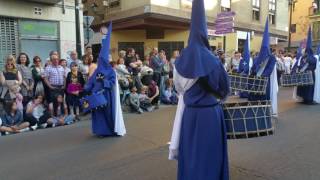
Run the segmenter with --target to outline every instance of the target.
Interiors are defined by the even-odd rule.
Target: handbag
[[[81,99],[80,98],[80,102],[84,112],[94,111],[99,109],[102,108],[106,107],[108,103],[108,101],[104,95],[104,91],[101,91],[94,93],[90,95],[86,96]]]

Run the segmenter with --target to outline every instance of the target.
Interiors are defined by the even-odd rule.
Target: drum
[[[86,96],[80,100],[80,102],[82,106],[84,112],[87,112],[96,110],[100,108],[102,108],[106,106],[108,102],[103,93],[103,91],[99,91],[101,92],[98,92],[88,96]]]
[[[265,77],[248,76],[248,75],[235,74],[233,73],[234,74],[229,74],[230,80],[230,84],[232,91],[238,91],[252,93],[258,94],[262,94],[262,95],[266,93],[266,90],[269,78]]]
[[[281,84],[281,86],[285,87],[298,86],[304,86],[313,85],[314,83],[313,75],[311,71],[305,71],[307,72],[292,74],[284,74],[282,75],[280,80]]]
[[[272,119],[271,106],[271,101],[255,101],[253,102],[244,100],[235,102],[236,101],[229,101],[223,104],[223,108],[228,140],[229,139],[237,139],[257,137],[271,135],[274,133],[274,124]]]

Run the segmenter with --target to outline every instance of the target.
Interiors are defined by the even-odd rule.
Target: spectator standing
[[[291,53],[288,53],[284,58],[284,62],[285,72],[283,73],[287,74],[290,74],[291,72],[291,68],[293,64],[292,63],[293,59],[292,61],[292,57]]]
[[[72,62],[74,63],[71,63],[71,71],[68,75],[66,80],[67,96],[66,94],[67,105],[69,106],[71,113],[75,118],[75,120],[80,120],[79,116],[80,110],[80,99],[82,96],[83,89],[85,82],[84,78],[82,73],[78,71],[78,67],[76,63]]]
[[[85,81],[87,81],[89,76],[89,69],[90,65],[92,62],[93,56],[91,55],[87,56],[85,56],[83,60],[83,72],[81,72]]]
[[[2,88],[1,97],[0,95],[1,100],[6,101],[10,101],[16,98],[16,92],[17,94],[20,90],[20,85],[22,84],[22,80],[21,73],[17,70],[16,66],[15,59],[12,55],[10,55],[6,58],[6,62],[5,69],[1,74],[0,77],[0,81],[3,87]]]
[[[93,55],[92,47],[91,46],[87,46],[85,50],[85,55],[82,56],[82,59],[85,59],[86,57],[87,55],[87,57],[91,55]]]
[[[65,71],[63,67],[59,65],[59,57],[55,55],[54,54],[51,58],[51,65],[48,65],[45,69],[45,73],[44,71],[45,76],[44,78],[45,84],[49,87],[50,91],[48,92],[47,97],[49,97],[49,102],[53,102],[53,101],[57,95],[62,94],[64,94],[65,75]]]
[[[220,49],[221,50],[217,50],[218,57],[221,62],[223,66],[226,71],[228,70],[228,64],[227,64],[224,51]]]
[[[180,52],[177,50],[175,50],[172,55],[171,59],[170,60],[170,69],[169,78],[173,78],[173,74],[175,67],[174,63],[175,65],[175,60],[180,56]]]
[[[241,53],[237,51],[234,53],[234,56],[231,60],[231,66],[230,68],[231,72],[238,72],[239,66],[241,59]]]
[[[93,55],[90,55],[89,58],[89,64],[90,62],[89,69],[89,70],[88,74],[89,72],[88,80],[90,78],[96,69],[97,67],[97,62]]]
[[[136,51],[132,48],[129,48],[127,54],[126,58],[125,59],[125,64],[130,72],[132,72],[133,87],[134,86],[136,87],[138,92],[142,91],[141,90],[142,84],[141,79],[139,75],[140,71],[141,71],[142,63],[141,61],[136,59],[135,52]]]
[[[165,82],[169,79],[170,67],[170,63],[167,59],[166,56],[165,51],[161,50],[159,54],[159,56],[163,63],[164,63],[163,66],[161,74],[160,92],[160,96],[164,93],[165,87]]]
[[[44,103],[44,96],[40,94],[34,96],[33,100],[32,100],[27,104],[26,111],[25,121],[29,122],[31,128],[34,130],[38,127],[46,128],[48,121],[50,118],[51,117]]]
[[[153,79],[156,83],[158,87],[160,87],[161,81],[161,74],[163,69],[164,63],[159,56],[158,52],[158,48],[154,48],[152,52],[151,61],[150,65],[154,72],[153,75]]]
[[[5,104],[5,115],[1,117],[2,121],[2,124],[0,128],[0,132],[3,133],[19,133],[26,128],[30,127],[28,122],[23,122],[23,117],[21,112],[17,110],[17,105],[15,101],[10,101]]]
[[[124,64],[124,60],[120,55],[119,58],[115,67],[115,69],[117,76],[118,81],[120,88],[121,99],[121,103],[123,104],[125,100],[130,93],[130,89],[129,88],[130,84],[132,84],[132,80],[129,72]]]
[[[285,71],[284,58],[283,54],[284,53],[280,52],[279,53],[276,57],[277,63],[276,61],[277,76],[278,83],[279,85],[280,81],[282,75]]]
[[[29,67],[30,61],[28,55],[25,53],[20,53],[18,57],[17,64],[17,70],[21,73],[22,79],[22,84],[20,85],[21,91],[20,91],[23,97],[23,104],[24,106],[32,99],[33,95],[34,82],[31,69]]]
[[[33,65],[31,69],[33,78],[34,80],[34,86],[33,91],[34,95],[38,95],[39,94],[44,95],[44,87],[43,83],[44,68],[42,66],[41,62],[41,58],[39,56],[35,56],[33,59]]]
[[[65,73],[64,74],[65,79],[66,78],[68,74],[71,70],[70,71],[71,67],[71,65],[69,69],[69,66],[67,66],[67,61],[64,59],[60,59],[59,64],[59,65],[63,67]]]
[[[70,66],[72,62],[75,62],[78,66],[80,72],[83,72],[83,65],[82,61],[78,59],[78,55],[76,51],[75,50],[71,52],[70,55],[70,59],[68,59],[67,63],[67,67],[70,68],[71,68]]]
[[[49,104],[49,109],[51,116],[51,117],[48,121],[48,125],[55,127],[54,126],[68,125],[73,123],[74,117],[75,116],[69,115],[68,114],[68,109],[66,103],[64,103],[64,96],[59,94],[54,100],[53,102]]]

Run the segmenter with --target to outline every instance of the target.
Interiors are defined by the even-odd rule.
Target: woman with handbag
[[[0,99],[3,101],[11,101],[16,98],[16,93],[20,91],[20,86],[22,83],[22,78],[21,73],[17,70],[16,66],[15,59],[12,55],[10,55],[6,58],[6,62],[5,69],[0,75],[0,81],[3,87],[2,86],[2,91],[0,95]]]
[[[41,58],[39,56],[35,56],[33,59],[32,73],[32,74],[34,81],[34,85],[35,83],[33,90],[34,95],[44,95],[43,77],[44,69],[42,66],[41,62]]]
[[[25,53],[20,53],[17,60],[17,70],[21,73],[22,79],[21,89],[21,93],[23,96],[23,105],[26,105],[33,96],[34,81],[33,78],[31,70],[29,67],[30,61],[28,55]]]

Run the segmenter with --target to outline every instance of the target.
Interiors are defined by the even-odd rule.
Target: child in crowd
[[[23,108],[24,110],[23,102],[23,98],[22,94],[18,93],[16,93],[16,98],[15,99],[17,106],[17,110],[19,110],[23,115]]]
[[[78,71],[78,65],[74,62],[73,61],[70,65],[71,69],[71,73],[70,71],[69,73],[66,80],[67,94],[66,99],[70,109],[71,115],[75,116],[75,120],[80,120],[79,116],[80,110],[80,99],[82,94],[85,81],[81,72]]]
[[[59,62],[60,65],[64,68],[65,74],[64,73],[65,78],[66,78],[68,74],[71,70],[70,69],[67,65],[67,63],[66,59],[61,59]]]
[[[167,79],[166,84],[165,82],[165,87],[164,92],[161,97],[161,99],[162,103],[167,104],[176,104],[178,103],[178,99],[177,94],[174,90],[173,85],[173,80],[171,79]]]
[[[37,129],[37,127],[45,128],[47,125],[49,118],[50,120],[50,115],[47,110],[46,106],[44,104],[44,96],[40,94],[38,95],[36,95],[27,105],[25,119],[25,121],[29,122],[30,126],[32,129],[33,130]]]
[[[139,100],[141,109],[145,110],[143,111],[152,112],[154,110],[154,106],[152,106],[151,101],[152,103],[152,99],[149,98],[147,94],[148,88],[147,86],[143,86],[141,92],[141,94],[139,94]]]
[[[134,85],[131,89],[131,93],[129,97],[130,102],[130,106],[132,110],[133,111],[134,111],[140,114],[144,112],[143,111],[140,107],[139,94],[137,93],[137,89]]]
[[[48,125],[51,125],[52,127],[57,126],[73,124],[74,118],[72,115],[68,115],[68,109],[66,103],[64,103],[64,99],[63,95],[59,94],[54,100],[53,102],[49,104],[49,109],[51,116],[51,117],[48,121]]]
[[[85,57],[84,55],[83,61],[82,72],[84,80],[86,81],[88,80],[89,72],[89,67],[92,62],[93,55],[92,57],[92,55],[90,56],[86,55]]]
[[[23,117],[21,112],[17,109],[17,105],[15,101],[7,101],[5,105],[5,114],[1,117],[2,121],[2,125],[0,127],[0,131],[2,134],[5,133],[19,133],[25,130],[29,127],[29,123],[27,122],[23,122]]]

